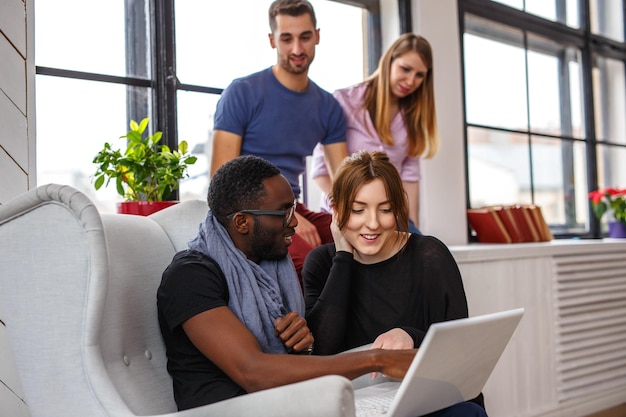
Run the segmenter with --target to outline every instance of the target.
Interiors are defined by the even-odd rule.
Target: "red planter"
[[[163,209],[171,206],[178,203],[178,201],[158,201],[154,202],[138,201],[129,201],[117,203],[117,212],[121,214],[132,214],[136,215],[147,216]]]

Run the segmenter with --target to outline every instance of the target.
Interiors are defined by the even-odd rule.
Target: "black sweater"
[[[334,244],[327,244],[314,249],[307,257],[302,271],[305,297],[307,322],[315,337],[315,354],[332,354],[373,342],[377,336],[393,328],[401,328],[411,335],[415,347],[419,347],[430,325],[434,323],[468,316],[468,307],[461,277],[457,264],[446,246],[435,237],[412,234],[402,250],[389,259],[375,264],[362,264],[354,260],[352,254],[341,251],[337,253]]]

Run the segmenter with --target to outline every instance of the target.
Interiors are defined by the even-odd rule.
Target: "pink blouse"
[[[391,134],[394,139],[394,145],[387,145],[382,142],[373,125],[370,115],[362,106],[363,99],[366,89],[366,84],[359,84],[352,87],[336,90],[333,94],[343,109],[347,125],[347,145],[349,154],[364,149],[370,151],[384,151],[398,170],[404,182],[416,182],[421,179],[420,170],[420,157],[407,157],[408,141],[406,127],[401,113],[398,113],[391,123]],[[323,149],[319,143],[313,151],[312,162],[312,177],[316,177],[328,174],[324,159]]]

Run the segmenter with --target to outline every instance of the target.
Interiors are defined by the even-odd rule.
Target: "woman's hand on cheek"
[[[353,249],[352,245],[348,242],[343,233],[339,228],[337,224],[336,214],[333,214],[333,217],[331,225],[331,233],[332,233],[335,245],[337,251],[345,251],[353,254]]]

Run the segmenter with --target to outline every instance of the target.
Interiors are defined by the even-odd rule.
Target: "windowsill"
[[[458,264],[463,263],[499,260],[529,258],[549,257],[561,255],[570,255],[578,253],[596,253],[622,251],[626,252],[626,239],[614,239],[607,238],[603,239],[563,239],[553,240],[549,242],[542,242],[507,244],[499,244],[473,243],[465,245],[448,246]]]

